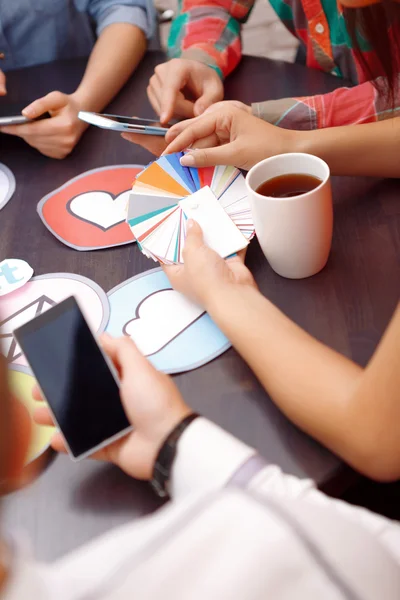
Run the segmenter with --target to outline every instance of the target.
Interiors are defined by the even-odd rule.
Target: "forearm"
[[[202,5],[203,15],[199,20],[198,8],[186,10],[184,3],[179,3],[178,14],[172,24],[168,41],[168,53],[171,58],[185,58],[199,61],[215,69],[220,76],[224,77],[234,70],[241,58],[240,23],[245,21],[250,13],[253,5],[252,1],[241,3],[233,3],[228,0],[217,1],[213,0],[208,0]]]
[[[291,321],[254,288],[227,288],[214,298],[207,308],[211,316],[251,368],[274,401],[291,421],[349,462],[354,463],[353,430],[347,419],[350,398],[362,374],[362,369],[352,362],[316,340]]]
[[[297,151],[306,152],[318,156],[327,162],[333,175],[371,176],[382,177],[400,177],[400,117],[384,121],[363,125],[340,127],[304,132],[294,132]]]
[[[345,87],[339,88],[330,93],[304,97],[294,97],[268,101],[252,104],[252,111],[254,115],[270,123],[285,129],[299,130],[304,131],[370,123],[400,116],[400,95],[398,91],[393,99],[379,92],[380,87],[385,87],[383,80],[376,82],[377,88],[371,80],[351,88]]]
[[[139,27],[126,23],[114,23],[105,28],[100,35],[91,54],[84,76],[74,95],[81,110],[101,111],[114,97],[124,85],[142,58],[146,50],[146,40],[145,35]]]

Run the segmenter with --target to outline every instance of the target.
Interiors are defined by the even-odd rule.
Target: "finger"
[[[194,253],[204,246],[204,241],[202,229],[198,223],[192,219],[189,219],[187,223],[187,231],[184,250],[183,251],[185,257],[188,258]]]
[[[175,132],[180,130],[179,135],[172,140],[166,150],[166,153],[172,153],[180,151],[190,147],[194,143],[200,140],[216,133],[218,118],[218,116],[215,112],[202,117],[193,119],[185,126],[181,124],[178,124],[171,128],[172,132],[167,135],[167,141],[174,136]]]
[[[6,83],[6,77],[4,73],[0,69],[0,96],[3,96],[7,94]]]
[[[213,147],[218,146],[220,142],[218,137],[215,133],[211,135],[198,141],[193,144],[192,143],[191,149],[204,149]]]
[[[147,150],[156,156],[160,156],[165,149],[167,145],[164,138],[160,136],[147,135],[131,133],[122,133],[121,136],[124,139],[132,143],[139,145]]]
[[[34,409],[33,418],[36,423],[40,425],[50,426],[54,426],[55,424],[50,412],[47,406],[43,405],[44,406],[38,406]]]
[[[223,88],[222,83],[217,75],[214,70],[211,78],[205,79],[203,86],[203,93],[200,97],[195,103],[194,108],[194,113],[196,116],[200,115],[215,102],[222,100],[223,96]]]
[[[181,67],[175,69],[169,69],[163,83],[162,93],[160,99],[160,119],[163,124],[168,123],[174,115],[176,102],[178,94],[185,86],[187,82],[188,75],[185,69]]]
[[[227,165],[240,166],[238,160],[240,160],[240,149],[236,141],[213,148],[199,149],[191,150],[180,159],[182,166],[199,167],[197,168],[203,167],[221,165]],[[167,152],[171,149],[168,147],[166,151]]]
[[[52,137],[56,138],[60,132],[54,117],[54,119],[47,119],[40,121],[17,125],[2,127],[1,126],[0,131],[7,134],[17,136],[22,138],[45,137]]]
[[[51,440],[51,445],[54,450],[60,453],[67,453],[67,449],[65,444],[64,439],[61,433],[57,432],[53,436]]]
[[[35,383],[32,389],[32,394],[33,398],[37,401],[43,401],[43,398],[40,390],[38,385],[36,384]]]
[[[65,107],[68,102],[68,97],[67,95],[57,91],[54,91],[39,99],[35,101],[26,107],[22,110],[22,114],[27,117],[32,119],[40,116],[47,112],[51,113],[56,112],[60,110]]]
[[[190,118],[175,124],[169,129],[166,135],[166,140],[169,145],[174,139],[175,139],[185,130],[193,124],[193,122],[199,119],[196,117],[194,118]]]
[[[107,336],[106,338],[102,337],[102,346],[119,370],[121,374],[121,378],[123,381],[126,377],[133,378],[141,374],[146,369],[154,369],[147,360],[141,353],[131,339],[127,337],[116,339]]]
[[[161,109],[159,100],[153,85],[149,85],[147,88],[147,92],[148,98],[153,109],[156,113],[158,115],[160,115]]]

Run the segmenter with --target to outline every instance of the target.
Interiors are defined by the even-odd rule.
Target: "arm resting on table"
[[[290,320],[254,288],[237,286],[221,289],[218,297],[214,297],[207,308],[212,318],[234,345],[278,406],[297,426],[329,448],[359,471],[377,480],[390,481],[400,477],[400,437],[399,433],[400,413],[400,306],[396,311],[386,333],[365,370],[313,338]]]
[[[329,93],[306,97],[287,98],[256,103],[251,106],[253,114],[273,124],[288,129],[309,130],[356,124],[369,123],[394,117],[400,115],[400,86],[397,86],[397,93],[392,101],[385,91],[386,87],[383,78],[379,78],[377,87],[369,81],[351,88],[343,87]]]

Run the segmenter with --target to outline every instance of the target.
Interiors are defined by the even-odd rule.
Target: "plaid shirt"
[[[282,127],[294,129],[313,129],[375,121],[400,115],[400,97],[397,93],[394,113],[384,93],[378,92],[372,82],[367,79],[354,52],[341,10],[336,0],[270,0],[277,14],[292,34],[298,38],[306,51],[306,65],[351,80],[356,86],[352,88],[340,88],[330,93],[306,97],[288,98],[252,104],[253,113],[257,116]],[[215,69],[221,77],[228,75],[238,64],[241,57],[240,24],[247,20],[255,0],[179,0],[179,12],[172,25],[168,44],[169,56],[196,59]],[[374,76],[384,84],[376,56],[365,40],[362,40],[362,50]]]

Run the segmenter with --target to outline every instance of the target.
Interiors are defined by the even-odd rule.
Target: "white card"
[[[248,242],[227,214],[209,187],[207,186],[196,192],[190,196],[180,201],[179,204],[186,216],[198,222],[203,231],[204,240],[207,245],[218,253],[221,257],[225,258],[246,247]]]

